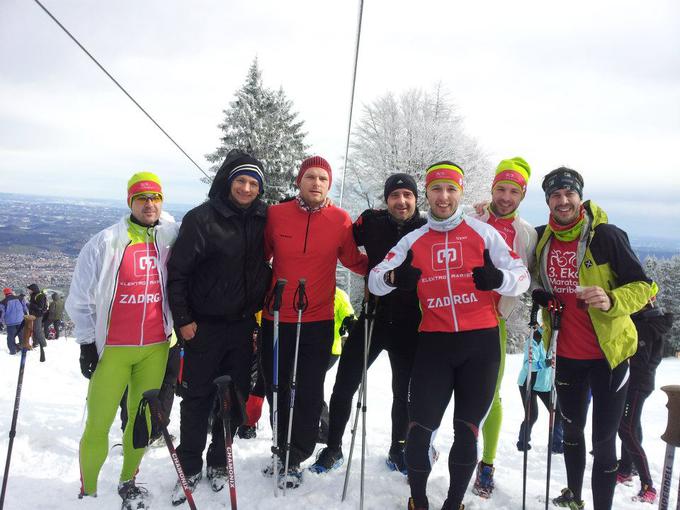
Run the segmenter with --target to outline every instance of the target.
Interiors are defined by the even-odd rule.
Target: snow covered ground
[[[82,430],[87,382],[80,374],[78,362],[79,348],[72,340],[49,341],[46,363],[39,363],[37,351],[28,354],[5,508],[10,509],[120,509],[120,499],[115,491],[123,458],[115,448],[100,473],[98,498],[79,501],[78,443]],[[265,413],[257,439],[235,441],[235,459],[239,507],[243,510],[322,508],[327,510],[359,508],[359,461],[353,462],[348,501],[340,503],[345,469],[321,476],[306,472],[303,486],[284,497],[273,498],[272,481],[259,473],[268,460],[271,439]],[[388,359],[383,354],[369,373],[368,438],[365,509],[405,509],[410,489],[402,475],[388,471],[384,463],[390,440],[389,413],[391,398]],[[523,414],[516,379],[521,361],[520,355],[509,355],[503,383],[504,419],[496,466],[496,490],[491,500],[482,500],[469,492],[464,501],[467,510],[496,509],[516,510],[522,506],[522,454],[514,448]],[[171,509],[170,496],[176,477],[166,448],[154,448],[144,457],[138,479],[153,493],[153,509]],[[665,446],[659,437],[666,428],[667,416],[665,394],[657,389],[647,401],[643,416],[644,444],[648,454],[655,485],[659,486]],[[0,337],[0,435],[0,463],[5,461],[20,357],[7,355],[5,336]],[[546,410],[540,405],[539,420],[534,429],[529,470],[528,509],[542,509],[544,504],[547,427]],[[437,510],[444,499],[448,485],[447,456],[452,440],[452,416],[450,406],[435,443],[443,458],[435,465],[428,488],[431,507]],[[194,495],[198,509],[229,508],[228,492],[212,493],[204,480]],[[634,487],[617,486],[614,504],[616,510],[657,508],[630,501],[640,487],[637,478]],[[680,359],[665,359],[657,372],[657,386],[680,383]],[[555,456],[550,495],[557,495],[567,482],[562,456]],[[676,461],[670,508],[675,508],[680,463]],[[178,436],[179,404],[176,399],[170,431]],[[121,441],[120,427],[117,419],[110,433],[110,445]],[[592,508],[589,475],[586,475],[585,499],[587,508]],[[329,397],[335,375],[335,368],[327,376],[326,393]],[[348,429],[344,443],[346,456],[350,440]],[[587,467],[588,473],[592,463],[589,457]]]

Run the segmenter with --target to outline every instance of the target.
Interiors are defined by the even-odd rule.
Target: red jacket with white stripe
[[[503,283],[494,291],[501,295],[514,296],[520,295],[528,289],[530,282],[529,274],[522,260],[507,245],[503,238],[492,226],[470,217],[464,216],[461,222],[451,230],[441,231],[430,217],[427,224],[405,236],[386,256],[384,260],[372,270],[369,276],[369,290],[378,296],[387,294],[396,288],[385,281],[385,275],[403,263],[410,249],[413,254],[412,265],[422,272],[417,287],[417,292],[423,314],[419,332],[457,332],[495,327],[499,322],[492,291],[481,291],[476,288],[472,276],[472,268],[484,266],[483,253],[488,248],[492,262],[503,274]]]

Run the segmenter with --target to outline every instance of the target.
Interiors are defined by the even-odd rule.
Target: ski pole
[[[302,315],[308,304],[305,289],[306,279],[301,278],[296,291],[293,305],[298,314],[296,329],[295,349],[290,387],[289,410],[286,446],[285,447],[284,483],[283,484],[283,494],[285,497],[287,485],[287,477],[289,465],[290,450],[295,399],[297,369],[302,319]]]
[[[159,398],[159,389],[152,389],[143,393],[143,397],[148,402],[152,418],[157,424],[161,431],[165,440],[169,453],[177,474],[188,504],[191,510],[196,510],[196,506],[190,489],[189,488],[184,472],[173,444],[172,439],[167,429],[168,420],[162,410]]]
[[[233,458],[233,451],[232,447],[233,441],[231,433],[230,414],[233,404],[231,394],[231,389],[233,385],[230,375],[225,375],[217,378],[214,381],[218,388],[218,394],[220,401],[220,413],[223,424],[225,439],[225,447],[229,488],[230,492],[230,501],[232,510],[237,510],[237,498],[236,491],[235,472]]]
[[[523,480],[522,499],[522,510],[526,510],[526,497],[528,458],[529,424],[531,419],[532,379],[533,348],[534,336],[538,329],[538,316],[539,306],[537,302],[532,300],[529,326],[531,327],[531,332],[529,338],[527,338],[527,375],[525,383],[525,407],[524,430]]]
[[[551,468],[552,446],[556,397],[555,379],[556,375],[556,357],[558,336],[561,323],[561,315],[564,307],[560,302],[553,298],[548,305],[548,309],[551,315],[551,321],[552,331],[550,345],[550,356],[549,361],[552,369],[551,376],[551,383],[549,413],[549,428],[547,462],[546,490],[545,501],[545,510],[549,510],[549,497]]]
[[[278,279],[273,290],[273,301],[272,306],[274,319],[273,330],[273,351],[272,404],[272,425],[273,431],[272,450],[272,475],[274,482],[274,495],[278,497],[278,468],[280,453],[278,446],[278,368],[279,346],[279,314],[283,291],[288,280],[282,279]]]
[[[353,427],[351,433],[351,442],[342,494],[341,501],[345,500],[347,491],[355,442],[359,416],[362,409],[363,398],[365,386],[362,373],[362,383],[359,389]],[[370,349],[371,342],[374,324],[374,320],[369,312],[369,303],[365,301],[364,306],[364,357],[366,360]]]
[[[11,457],[15,435],[16,435],[16,427],[18,416],[23,379],[25,367],[27,349],[24,346],[21,350],[21,355],[19,372],[15,400],[14,408],[9,437],[8,449],[5,466],[1,493],[0,498],[0,510],[4,509],[4,504],[6,493]]]
[[[670,495],[675,448],[680,446],[680,385],[668,385],[661,388],[668,396],[668,417],[667,428],[661,438],[667,444],[666,449],[659,500],[659,510],[668,510],[669,506]],[[676,510],[680,510],[680,488],[679,486],[678,500]]]

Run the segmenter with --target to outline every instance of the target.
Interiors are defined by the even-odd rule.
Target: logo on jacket
[[[435,271],[445,271],[447,268],[452,269],[456,269],[461,268],[463,264],[462,249],[462,244],[459,242],[451,242],[447,243],[437,243],[432,245],[432,269]]]
[[[146,254],[142,252],[136,252],[135,255],[135,260],[134,273],[136,277],[146,276],[147,272],[157,271],[158,267],[158,261],[157,257]]]
[[[589,259],[588,258],[585,262],[585,267],[587,268],[591,268],[593,264],[591,260]]]

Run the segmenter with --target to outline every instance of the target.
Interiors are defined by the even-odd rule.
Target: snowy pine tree
[[[245,83],[235,94],[235,98],[224,112],[226,119],[218,126],[222,131],[221,142],[216,151],[205,156],[213,165],[209,171],[215,173],[230,150],[235,148],[243,150],[260,160],[264,164],[265,180],[265,202],[276,203],[293,193],[293,186],[298,167],[306,155],[305,133],[302,129],[304,122],[297,119],[297,113],[292,111],[293,103],[286,96],[283,89],[276,90],[268,89],[263,86],[261,73],[256,57],[248,72]]]
[[[665,352],[666,355],[672,355],[680,351],[680,256],[675,256],[669,259],[657,258],[652,256],[645,259],[644,264],[645,274],[656,282],[660,289],[657,298],[658,303],[663,307],[666,312],[670,312],[674,314],[673,326],[667,338],[667,346]]]

